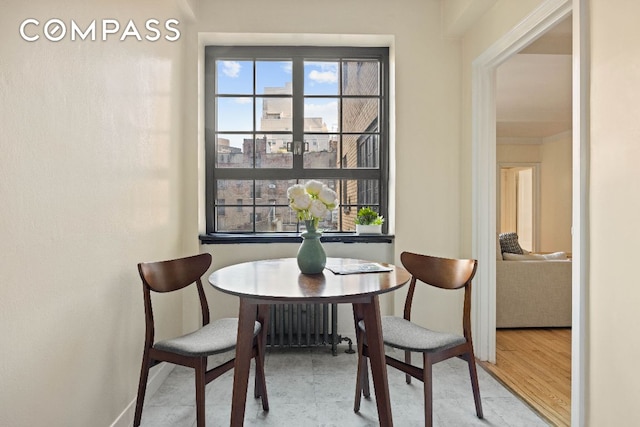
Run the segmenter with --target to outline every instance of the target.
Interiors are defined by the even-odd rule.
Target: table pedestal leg
[[[354,304],[354,313],[362,315],[364,320],[366,332],[366,340],[368,348],[375,393],[379,420],[380,427],[392,427],[393,425],[390,400],[388,388],[388,382],[384,348],[384,344],[382,338],[382,330],[378,296],[374,295],[369,303],[363,304]]]

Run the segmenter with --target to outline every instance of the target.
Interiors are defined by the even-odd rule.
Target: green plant
[[[385,219],[370,207],[363,207],[358,211],[356,219],[356,224],[361,225],[382,225]]]

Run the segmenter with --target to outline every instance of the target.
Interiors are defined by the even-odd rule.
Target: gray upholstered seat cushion
[[[441,350],[465,343],[465,338],[459,335],[434,331],[422,327],[402,318],[394,316],[383,316],[381,320],[382,324],[383,340],[386,345],[403,350],[407,350],[415,352],[429,352]],[[364,330],[364,321],[359,321],[359,327]]]
[[[161,341],[154,344],[154,348],[187,356],[205,356],[225,352],[235,348],[237,335],[238,322],[238,318],[223,318],[212,322],[196,331],[182,336]],[[261,328],[261,324],[255,321],[254,332],[254,336],[257,335]]]

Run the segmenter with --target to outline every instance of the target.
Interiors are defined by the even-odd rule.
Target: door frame
[[[473,61],[472,69],[472,254],[483,268],[478,269],[473,295],[473,331],[475,342],[476,355],[479,359],[495,363],[496,359],[496,157],[496,70],[501,64],[566,17],[573,13],[572,92],[573,111],[572,150],[573,179],[572,200],[572,339],[572,425],[581,426],[586,424],[585,396],[587,364],[587,318],[588,258],[589,254],[587,220],[588,208],[588,39],[587,0],[546,0],[510,31],[504,35]]]

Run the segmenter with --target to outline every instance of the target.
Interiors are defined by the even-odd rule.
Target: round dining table
[[[279,258],[239,263],[216,270],[209,277],[209,282],[217,290],[239,297],[239,317],[234,374],[231,417],[230,426],[242,426],[244,421],[249,372],[253,350],[254,324],[257,319],[262,325],[260,342],[265,345],[271,304],[294,303],[308,304],[319,303],[352,303],[356,328],[359,321],[364,321],[379,421],[380,426],[393,426],[381,326],[379,295],[396,290],[408,282],[411,276],[404,268],[389,264],[349,258],[327,258],[327,267],[322,273],[310,275],[300,273],[295,258]]]

